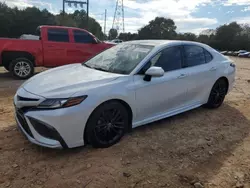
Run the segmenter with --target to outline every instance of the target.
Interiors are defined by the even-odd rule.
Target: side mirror
[[[151,81],[151,78],[154,77],[162,77],[164,74],[164,70],[160,67],[153,66],[149,68],[145,73],[145,75],[144,80],[147,81]]]
[[[160,67],[153,66],[149,68],[145,73],[145,75],[148,75],[154,77],[160,77],[164,75],[164,70]]]

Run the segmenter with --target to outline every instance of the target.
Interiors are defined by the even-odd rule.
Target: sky
[[[125,32],[137,32],[137,30],[147,24],[157,16],[161,16],[173,19],[177,27],[177,32],[191,32],[198,34],[202,31],[208,29],[214,29],[220,25],[229,23],[236,20],[239,23],[245,23],[250,24],[250,0],[123,0],[124,8]],[[116,4],[116,0],[89,0],[89,8],[90,16],[94,17],[101,25],[103,28],[104,24],[104,14],[106,8],[107,10],[107,25],[106,34],[112,26]],[[39,7],[41,9],[45,8],[54,14],[59,13],[62,9],[62,0],[0,0],[0,2],[4,2],[11,7],[15,6],[22,8],[33,6]],[[66,4],[66,11],[69,13],[75,11],[74,4],[70,7]]]

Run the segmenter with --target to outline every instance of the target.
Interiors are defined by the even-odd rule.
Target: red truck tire
[[[33,64],[29,59],[25,58],[17,58],[13,60],[12,60],[9,66],[9,70],[12,74],[13,77],[19,79],[27,79],[31,77],[34,73],[34,68]]]

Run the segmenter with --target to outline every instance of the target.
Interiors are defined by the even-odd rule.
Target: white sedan
[[[126,132],[136,127],[196,108],[203,105],[209,108],[218,108],[222,104],[227,93],[232,89],[235,78],[235,66],[232,61],[207,45],[193,42],[181,41],[153,40],[124,42],[101,53],[82,64],[72,64],[48,70],[35,76],[28,80],[18,89],[14,99],[16,111],[16,119],[18,126],[24,134],[32,143],[51,148],[72,148],[90,143],[93,147],[108,147],[118,142]]]

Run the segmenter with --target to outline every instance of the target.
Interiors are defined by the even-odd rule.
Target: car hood
[[[34,76],[25,82],[21,87],[27,91],[34,94],[47,98],[64,98],[69,97],[79,91],[86,90],[100,86],[109,83],[114,80],[123,75],[105,72],[92,69],[86,67],[81,64],[71,64],[48,70]]]

